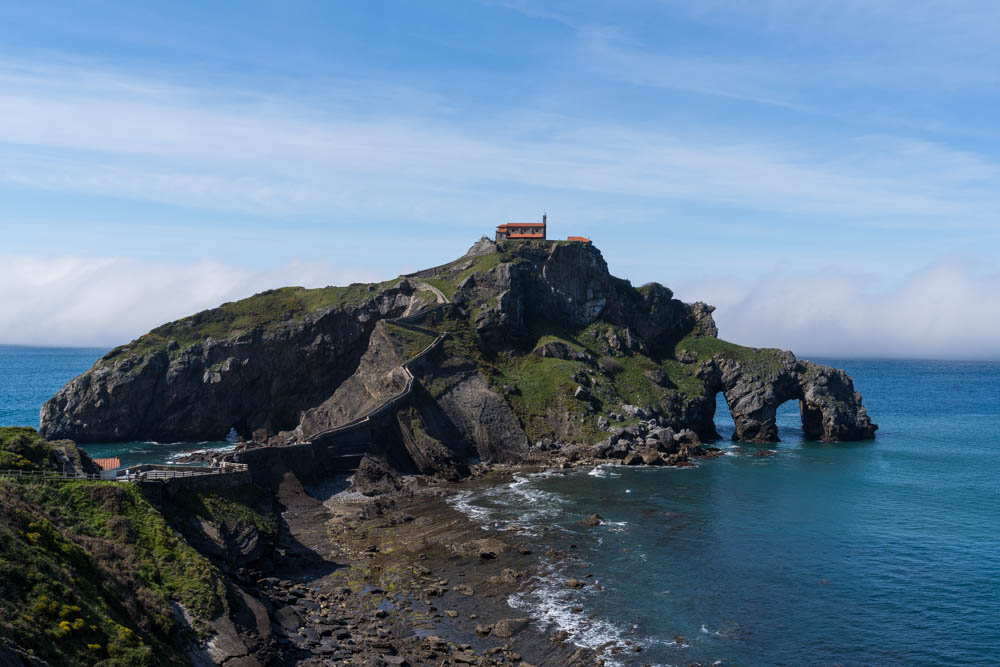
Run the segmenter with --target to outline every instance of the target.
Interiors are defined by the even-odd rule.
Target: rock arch
[[[734,440],[749,442],[775,442],[779,441],[776,420],[778,407],[789,400],[798,400],[802,426],[806,438],[825,442],[862,440],[873,438],[877,426],[871,422],[850,377],[840,370],[806,361],[797,360],[792,353],[774,350],[772,354],[741,358],[734,355],[718,355],[704,371],[712,395],[722,391],[734,422]]]

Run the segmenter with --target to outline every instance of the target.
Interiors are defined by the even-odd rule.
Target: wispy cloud
[[[293,99],[281,101],[239,91],[164,83],[91,68],[78,76],[74,68],[0,68],[0,146],[0,183],[28,188],[128,198],[220,210],[362,219],[459,220],[471,206],[490,212],[544,190],[548,201],[587,221],[596,215],[582,198],[599,195],[615,200],[645,198],[651,214],[672,201],[722,203],[784,214],[918,220],[945,215],[967,226],[994,224],[1000,198],[994,185],[998,166],[984,156],[931,143],[888,136],[861,137],[829,143],[791,144],[778,138],[746,137],[730,127],[639,128],[529,112],[499,112],[477,121],[380,109],[344,111]]]

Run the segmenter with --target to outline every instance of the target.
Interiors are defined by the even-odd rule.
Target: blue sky
[[[0,323],[0,343],[111,344],[127,340],[165,320],[280,284],[324,285],[385,278],[452,259],[499,222],[536,219],[547,210],[554,235],[584,234],[596,240],[614,272],[638,284],[657,279],[685,299],[713,302],[723,336],[748,344],[787,347],[806,354],[1000,358],[1000,132],[995,123],[1000,95],[1000,6],[990,3],[769,1],[467,2],[0,3],[0,300],[9,316]]]

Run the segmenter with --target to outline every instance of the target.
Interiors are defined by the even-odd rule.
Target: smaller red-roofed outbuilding
[[[93,461],[103,470],[113,470],[121,467],[121,463],[119,457],[107,457],[103,458],[94,458]]]

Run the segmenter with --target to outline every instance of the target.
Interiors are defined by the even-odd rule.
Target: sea
[[[597,648],[612,641],[629,648],[609,661],[621,665],[1000,665],[1000,363],[834,359],[814,359],[848,371],[879,429],[873,441],[833,444],[810,442],[803,437],[796,402],[784,403],[779,414],[779,444],[763,446],[732,443],[733,422],[720,395],[716,419],[727,456],[701,461],[693,468],[637,468],[610,466],[517,475],[509,485],[467,491],[453,500],[455,506],[490,530],[513,531],[540,553],[563,550],[569,558],[544,558],[535,589],[513,595],[510,604],[581,645]],[[578,521],[597,512],[607,523],[585,528]],[[567,587],[569,577],[586,582],[581,590]],[[773,456],[753,456],[766,448]]]
[[[1000,363],[891,360],[813,359],[848,371],[879,429],[873,441],[831,444],[806,441],[801,431],[796,403],[785,403],[779,413],[780,444],[759,446],[731,442],[732,421],[720,395],[716,419],[726,456],[698,461],[693,468],[637,468],[606,466],[516,475],[510,484],[469,488],[451,499],[454,506],[489,531],[508,531],[541,555],[541,567],[532,587],[511,596],[510,605],[554,634],[563,630],[572,642],[596,648],[612,642],[625,649],[609,657],[609,665],[1000,665]],[[70,378],[87,369],[106,350],[0,347],[0,425],[37,425],[40,405]],[[142,442],[84,446],[95,456],[119,455],[126,461],[167,461],[182,449],[224,447],[226,443],[164,443]],[[587,528],[578,521],[597,512],[605,524]],[[585,582],[580,590],[566,586],[569,577]]]
[[[0,345],[0,426],[29,426],[38,429],[41,406],[59,390],[66,382],[89,369],[95,362],[108,352],[109,348],[72,348],[9,346]],[[185,453],[202,450],[227,450],[233,447],[232,442],[174,442],[137,441],[117,443],[94,443],[81,446],[93,457],[118,457],[123,467],[144,463],[171,463]]]

